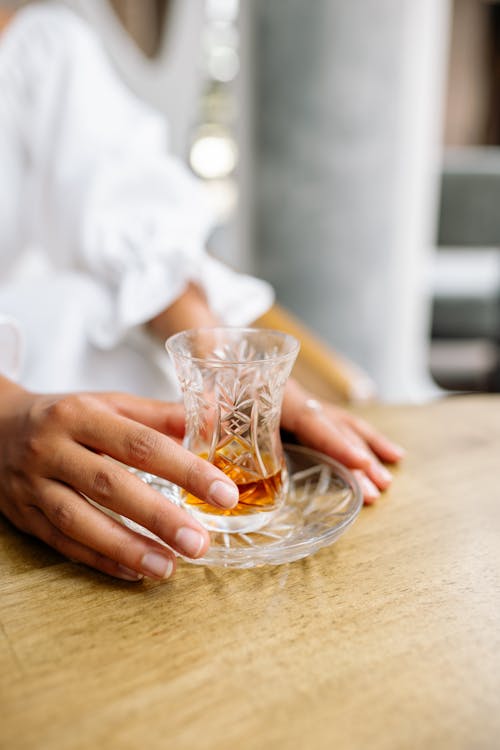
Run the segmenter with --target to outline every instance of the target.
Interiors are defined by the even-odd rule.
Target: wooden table
[[[500,748],[500,397],[456,397],[417,407],[374,407],[363,410],[377,424],[409,449],[389,493],[373,508],[364,508],[353,527],[334,545],[308,559],[281,567],[237,571],[211,570],[182,564],[170,583],[122,584],[66,561],[41,544],[18,533],[0,521],[0,747],[4,750],[128,749],[132,748],[298,750],[311,748],[480,750]]]

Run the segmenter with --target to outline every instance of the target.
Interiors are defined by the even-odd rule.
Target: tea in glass
[[[284,332],[261,329],[220,327],[184,331],[168,339],[166,346],[173,360],[183,394],[186,413],[186,431],[184,443],[187,448],[213,463],[236,483],[240,491],[240,500],[232,510],[219,509],[187,493],[182,495],[182,502],[208,529],[231,532],[249,532],[264,526],[285,500],[288,484],[288,477],[279,428],[284,388],[299,349],[298,341]]]

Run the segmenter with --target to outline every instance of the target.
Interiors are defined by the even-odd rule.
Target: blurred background
[[[476,0],[246,0],[65,0],[93,23],[125,81],[168,119],[172,150],[207,184],[220,220],[211,242],[212,252],[232,266],[269,279],[276,289],[278,300],[309,325],[322,339],[370,373],[384,400],[418,400],[444,392],[500,390],[500,4]],[[14,3],[0,3],[0,24],[5,23]]]

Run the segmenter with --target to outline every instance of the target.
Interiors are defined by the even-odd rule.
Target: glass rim
[[[164,344],[167,351],[171,356],[180,358],[188,361],[207,364],[216,364],[220,366],[237,365],[247,365],[278,362],[287,360],[297,356],[300,348],[300,342],[296,337],[281,330],[263,327],[241,326],[202,326],[183,330],[169,336]],[[236,359],[232,360],[223,360],[213,357],[199,357],[183,353],[172,348],[175,341],[192,334],[201,334],[205,333],[218,333],[263,334],[270,334],[284,341],[288,340],[291,346],[289,351],[264,358],[249,360]]]

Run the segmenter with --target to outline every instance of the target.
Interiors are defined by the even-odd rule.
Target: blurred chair
[[[318,396],[336,402],[348,405],[373,400],[376,395],[376,386],[366,373],[351,361],[334,350],[287,310],[276,303],[260,320],[258,324],[287,332],[299,340],[301,347],[292,375],[305,387]]]

